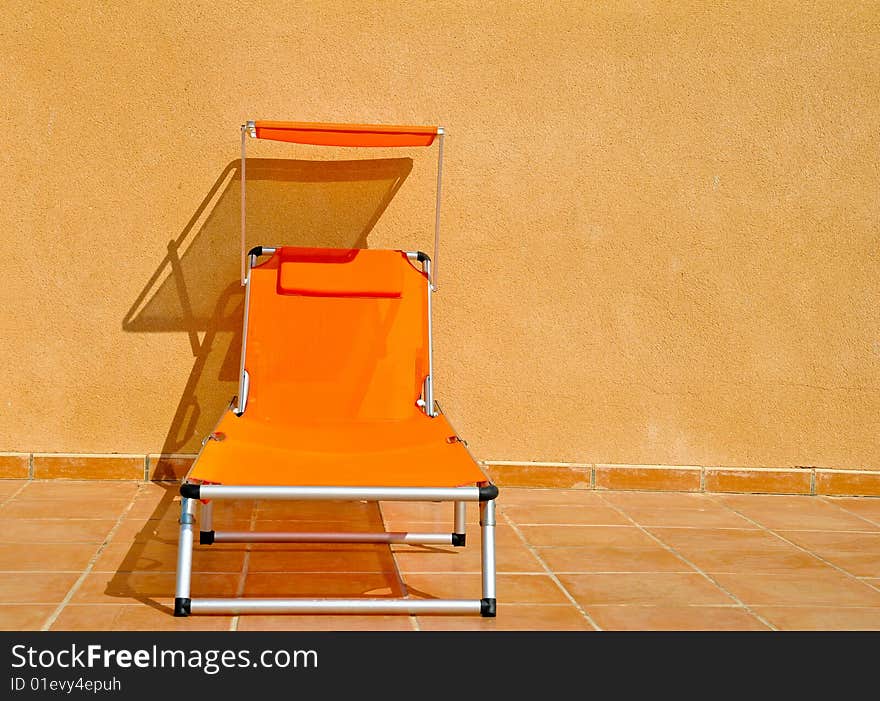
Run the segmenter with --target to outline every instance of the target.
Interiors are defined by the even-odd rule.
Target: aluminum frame
[[[434,488],[424,487],[246,486],[203,485],[191,483],[187,477],[183,480],[175,592],[174,615],[286,613],[290,614],[341,613],[380,614],[478,614],[488,618],[496,616],[495,500],[499,490],[487,481],[473,487]],[[466,533],[466,502],[479,502],[481,538],[481,599],[333,598],[191,598],[191,583],[195,520],[195,502],[201,502],[199,513],[201,521],[199,544],[210,545],[216,542],[245,543],[263,542],[346,543],[371,543],[464,546]],[[391,532],[374,533],[214,531],[214,501],[236,499],[398,501],[454,502],[453,532],[447,533]],[[246,411],[250,381],[246,366],[247,337],[250,301],[250,272],[261,254],[274,255],[276,248],[260,247],[246,253],[246,138],[256,138],[255,121],[247,121],[241,128],[241,284],[246,287],[238,396],[229,405],[238,417]],[[434,399],[433,358],[432,294],[436,289],[436,262],[439,251],[444,129],[439,127],[437,182],[435,210],[434,261],[422,252],[405,252],[409,260],[421,262],[427,285],[428,374],[425,379],[421,407],[430,418],[439,415],[439,407]]]
[[[478,614],[488,618],[496,616],[495,501],[498,489],[487,482],[475,487],[437,488],[412,487],[289,487],[201,485],[185,481],[180,488],[182,495],[175,595],[174,615],[223,614],[239,615],[272,613],[295,614],[444,614],[451,615]],[[218,542],[251,543],[259,542],[368,543],[427,545],[464,545],[465,506],[468,501],[478,501],[480,506],[481,550],[481,597],[477,599],[339,598],[191,598],[192,557],[194,542],[194,504],[202,499],[201,520],[200,543],[208,545]],[[243,499],[326,500],[342,499],[364,501],[453,501],[455,506],[453,533],[384,532],[380,533],[213,531],[213,500]]]

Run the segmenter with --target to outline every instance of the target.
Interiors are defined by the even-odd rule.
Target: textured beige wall
[[[191,452],[234,390],[241,295],[236,282],[238,124],[246,118],[433,123],[448,127],[444,232],[436,313],[438,398],[480,459],[688,464],[880,466],[880,306],[878,300],[880,5],[860,2],[490,2],[116,3],[6,1],[0,9],[2,116],[0,195],[2,450],[89,452]],[[429,247],[435,151],[331,152],[261,142],[252,148],[254,242]]]

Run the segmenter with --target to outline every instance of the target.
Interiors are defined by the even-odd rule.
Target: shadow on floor
[[[246,596],[269,597],[399,597],[405,594],[391,549],[386,545],[346,544],[229,544],[199,545],[197,535],[193,558],[192,592],[194,597],[225,597]],[[150,512],[142,515],[136,512],[129,517],[137,531],[131,544],[119,556],[115,573],[105,590],[106,595],[137,601],[171,615],[177,554],[179,502],[178,483],[167,482],[154,485],[163,491]],[[231,502],[215,505],[215,528],[231,530],[307,531],[322,530],[372,532],[385,530],[377,503],[345,502],[310,503],[306,502]]]

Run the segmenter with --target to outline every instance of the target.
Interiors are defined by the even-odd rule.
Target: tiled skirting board
[[[739,467],[600,464],[536,463],[486,461],[482,464],[493,481],[502,486],[545,487],[603,490],[636,490],[819,495],[840,496],[880,496],[880,471],[816,468],[743,468]]]
[[[195,455],[125,454],[75,454],[53,453],[0,453],[0,479],[114,479],[147,481],[178,480],[184,476],[192,464]]]
[[[803,468],[647,465],[486,461],[482,465],[498,486],[607,490],[635,490],[856,496],[880,496],[880,470],[859,470],[807,467]],[[0,453],[0,479],[77,479],[178,480],[186,474],[194,459],[194,455],[124,454]]]

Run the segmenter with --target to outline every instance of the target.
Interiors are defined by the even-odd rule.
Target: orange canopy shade
[[[429,417],[417,405],[428,370],[428,284],[424,273],[413,266],[404,252],[389,250],[338,250],[283,247],[251,271],[245,365],[251,381],[245,413],[226,412],[189,475],[190,480],[236,485],[457,487],[487,480],[443,416]]]
[[[340,124],[270,121],[254,121],[255,133],[257,138],[304,144],[331,146],[366,147],[409,147],[430,146],[438,133],[438,126],[416,126]]]

